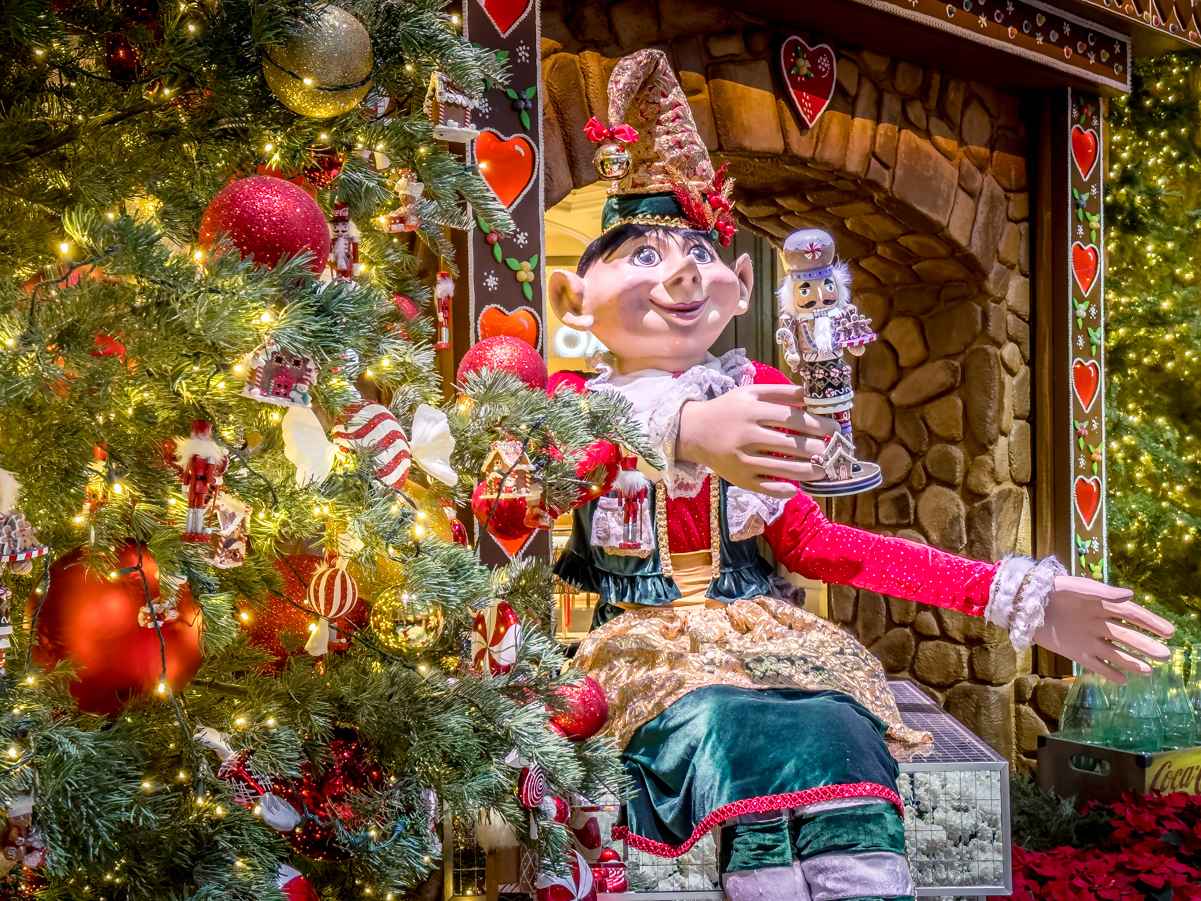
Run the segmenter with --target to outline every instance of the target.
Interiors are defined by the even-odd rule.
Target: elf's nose
[[[698,299],[702,289],[702,280],[700,271],[694,260],[689,255],[677,270],[664,280],[663,285],[673,302],[678,303],[690,302]]]

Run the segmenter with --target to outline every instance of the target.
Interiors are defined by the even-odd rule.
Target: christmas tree
[[[1201,377],[1201,272],[1195,260],[1201,243],[1201,123],[1197,113],[1201,95],[1201,75],[1195,54],[1146,59],[1136,71],[1132,95],[1111,101],[1108,193],[1106,199],[1107,237],[1107,415],[1110,548],[1114,582],[1137,588],[1141,600],[1178,622],[1186,639],[1201,640],[1198,535],[1201,524],[1201,497],[1195,489],[1201,477],[1201,395],[1196,388]]]
[[[464,543],[453,505],[467,503],[496,445],[517,446],[524,482],[517,499],[474,492],[482,515],[518,501],[531,528],[594,487],[579,452],[602,434],[643,451],[617,400],[545,393],[545,368],[529,346],[480,349],[458,387],[439,384],[434,312],[453,286],[451,229],[478,220],[502,232],[511,227],[504,208],[462,156],[462,134],[435,130],[440,85],[469,100],[506,77],[497,58],[464,40],[440,0],[364,0],[334,7],[293,0],[25,0],[6,6],[0,52],[0,327],[0,532],[6,656],[0,687],[0,812],[5,897],[175,899],[310,898],[304,878],[326,898],[401,898],[439,867],[438,820],[500,816],[555,866],[567,847],[554,804],[537,804],[542,777],[551,796],[592,795],[620,784],[613,747],[570,726],[576,687],[549,632],[550,574],[538,560],[490,571]]]

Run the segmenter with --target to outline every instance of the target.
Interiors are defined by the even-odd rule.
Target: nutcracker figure
[[[170,442],[171,450],[168,461],[179,474],[187,491],[188,510],[183,540],[191,542],[207,542],[211,539],[205,521],[207,511],[219,491],[228,462],[228,452],[212,439],[212,424],[203,420],[197,420],[193,423],[190,438],[177,438]]]
[[[623,549],[625,518],[618,497],[589,490],[580,497],[570,540],[555,568],[561,580],[601,597],[591,632],[580,644],[571,664],[602,687],[609,706],[602,734],[616,741],[633,788],[615,838],[649,854],[676,858],[713,830],[718,833],[723,886],[731,901],[817,899],[913,898],[895,756],[924,747],[931,738],[904,725],[879,660],[840,627],[781,598],[770,576],[779,565],[811,578],[978,616],[1004,630],[1017,651],[1039,644],[1109,675],[1150,671],[1148,659],[1166,659],[1171,625],[1133,602],[1130,591],[1067,575],[1057,560],[1010,556],[999,562],[977,562],[932,547],[831,522],[803,487],[829,478],[824,465],[833,434],[846,443],[843,418],[814,414],[810,401],[849,408],[849,387],[838,366],[803,387],[737,349],[716,357],[709,349],[755,296],[752,262],[746,254],[727,264],[717,249],[734,231],[729,181],[714,167],[665,52],[647,48],[616,62],[608,86],[608,122],[598,135],[635,132],[627,173],[607,159],[600,175],[613,178],[598,237],[583,251],[575,271],[557,269],[548,280],[548,298],[563,324],[593,334],[612,354],[593,378],[562,372],[550,388],[621,394],[663,465],[637,462],[648,479],[648,525],[638,554]],[[871,333],[839,297],[839,283],[833,253],[828,236],[810,233],[817,246],[790,241],[786,249],[796,269],[788,295],[806,330],[795,359],[831,363]],[[595,460],[619,460],[617,447],[597,445],[581,458],[577,474],[606,489],[618,467],[598,478]],[[773,565],[761,556],[761,541],[774,551]],[[763,671],[764,654],[781,663]],[[1107,641],[1120,633],[1122,652]]]
[[[443,270],[437,273],[435,288],[435,310],[437,326],[436,339],[434,346],[436,350],[445,350],[451,347],[452,312],[454,292],[454,283],[449,272]]]
[[[826,479],[806,483],[805,490],[815,495],[846,495],[874,489],[883,482],[879,465],[855,459],[851,423],[853,396],[850,367],[843,357],[843,351],[861,357],[869,343],[877,339],[867,319],[851,304],[849,268],[835,259],[834,239],[823,230],[811,228],[796,231],[785,240],[781,255],[786,274],[778,292],[779,322],[776,338],[783,351],[786,364],[799,376],[806,409],[817,415],[831,416],[838,424],[838,430],[829,437],[826,447],[812,459],[825,473]]]
[[[336,277],[350,280],[359,272],[359,238],[357,229],[350,219],[349,207],[343,203],[337,203],[334,208],[332,223],[333,239],[330,252],[330,265]]]

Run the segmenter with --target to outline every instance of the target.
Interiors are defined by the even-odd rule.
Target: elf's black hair
[[[699,240],[707,244],[713,250],[715,258],[718,254],[709,233],[696,230],[675,228],[658,225],[627,223],[610,230],[593,241],[582,253],[577,264],[577,275],[582,277],[598,259],[604,259],[628,240],[656,233],[673,236],[681,240]]]

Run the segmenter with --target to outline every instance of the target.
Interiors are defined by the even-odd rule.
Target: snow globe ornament
[[[877,464],[856,459],[851,424],[851,413],[854,397],[851,369],[843,354],[861,356],[876,336],[868,319],[851,304],[849,268],[835,258],[834,239],[820,229],[802,229],[787,236],[781,253],[786,274],[778,292],[779,314],[776,338],[788,366],[796,373],[803,390],[806,410],[816,415],[832,417],[840,426],[813,461],[824,469],[826,479],[805,483],[803,489],[811,495],[824,496],[849,495],[871,490],[882,484],[882,472]]]
[[[309,407],[311,403],[311,393],[317,378],[317,366],[312,359],[300,353],[283,350],[272,343],[267,343],[251,354],[247,364],[249,371],[247,382],[242,392],[244,396],[266,403],[281,406]]]

